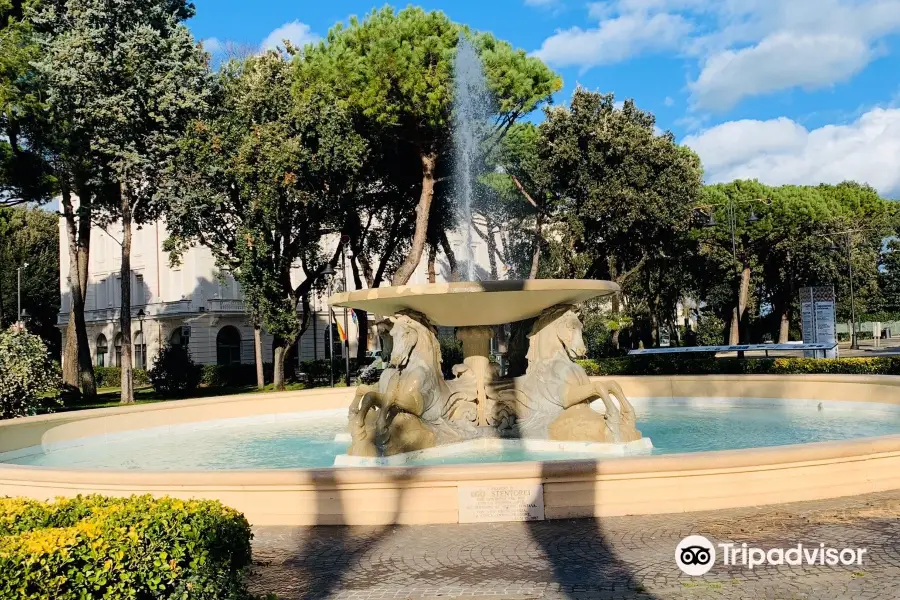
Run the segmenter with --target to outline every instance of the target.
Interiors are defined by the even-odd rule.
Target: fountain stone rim
[[[379,315],[391,315],[406,310],[414,310],[426,315],[435,325],[453,327],[467,327],[505,324],[536,317],[546,309],[559,304],[577,304],[594,298],[612,295],[620,291],[620,286],[613,281],[576,279],[535,279],[529,280],[472,281],[396,286],[359,290],[332,295],[328,300],[329,305],[359,309]]]

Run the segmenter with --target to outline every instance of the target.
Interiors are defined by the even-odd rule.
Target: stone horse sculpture
[[[348,453],[357,456],[385,456],[422,449],[463,440],[477,435],[472,423],[475,416],[475,406],[468,398],[471,394],[451,388],[442,377],[440,349],[435,330],[424,315],[409,309],[386,319],[390,324],[391,349],[390,366],[384,370],[377,385],[359,387],[349,410],[349,427],[351,435],[351,445]]]
[[[567,441],[626,442],[640,439],[642,434],[635,428],[636,420],[634,410],[619,385],[613,381],[591,382],[584,369],[572,360],[585,356],[586,349],[582,335],[582,325],[571,305],[558,305],[548,309],[538,318],[529,335],[528,366],[525,375],[514,379],[511,387],[499,391],[499,400],[493,407],[493,420],[498,424],[501,435]],[[593,410],[591,402],[599,398],[606,409],[603,413]]]

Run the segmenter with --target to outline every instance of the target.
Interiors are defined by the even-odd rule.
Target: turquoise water
[[[169,470],[271,469],[331,467],[336,455],[346,452],[346,444],[333,441],[335,435],[346,430],[346,410],[335,410],[245,419],[210,421],[201,424],[149,429],[102,437],[85,438],[62,446],[37,447],[15,453],[0,454],[0,462],[46,467],[90,469]],[[900,433],[900,410],[880,404],[830,402],[799,401],[784,402],[739,400],[635,399],[639,430],[653,441],[655,454],[734,449],[847,439]],[[451,457],[422,461],[416,464],[434,464],[587,458],[593,456],[579,453],[561,454],[508,449],[494,452],[472,452]]]

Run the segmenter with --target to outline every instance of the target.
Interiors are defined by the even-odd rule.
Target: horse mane
[[[564,348],[559,336],[558,329],[563,323],[562,319],[570,312],[574,312],[575,306],[567,304],[559,304],[545,310],[538,318],[528,335],[530,342],[526,357],[531,366],[540,361],[550,359]]]
[[[438,333],[436,328],[423,313],[409,309],[401,311],[394,316],[395,321],[399,321],[406,325],[411,327],[417,331],[417,342],[413,352],[424,356],[431,359],[433,365],[437,367],[439,373],[442,360],[439,343],[436,343]]]

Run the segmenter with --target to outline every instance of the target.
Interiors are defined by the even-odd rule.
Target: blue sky
[[[771,184],[837,182],[847,178],[869,182],[887,196],[900,196],[900,0],[428,0],[417,3],[427,9],[443,9],[452,19],[489,32],[541,57],[564,77],[565,87],[554,100],[564,104],[576,85],[616,94],[618,99],[634,98],[639,106],[654,113],[661,129],[668,129],[702,156],[708,182],[751,176]],[[189,24],[210,51],[220,51],[228,42],[258,49],[286,38],[302,43],[324,35],[334,23],[384,5],[370,1],[340,0],[313,2],[306,0],[195,0],[197,15]]]

